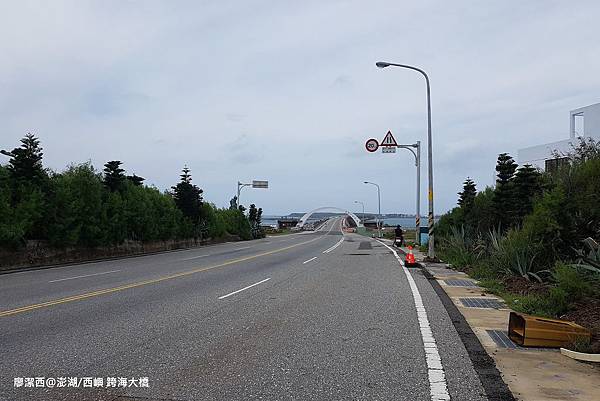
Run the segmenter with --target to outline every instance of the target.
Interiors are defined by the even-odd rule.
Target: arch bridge
[[[301,228],[305,225],[308,220],[314,213],[328,211],[333,211],[340,212],[349,216],[353,219],[357,226],[358,227],[362,227],[363,225],[360,219],[353,213],[343,209],[335,207],[319,207],[307,213],[301,217],[299,223],[298,221],[297,227]]]

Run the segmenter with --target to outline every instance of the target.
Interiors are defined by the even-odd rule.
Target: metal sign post
[[[243,187],[250,186],[253,188],[267,189],[268,187],[268,181],[260,180],[253,180],[252,183],[243,183],[238,181],[237,186],[237,207],[239,210],[240,202],[240,198],[241,190]]]
[[[419,140],[414,144],[400,145],[398,144],[390,131],[388,131],[381,144],[379,145],[376,139],[369,139],[365,145],[368,152],[375,152],[379,146],[382,148],[382,153],[396,153],[396,148],[403,148],[409,150],[415,158],[416,174],[416,203],[415,226],[416,233],[415,238],[417,244],[421,245],[420,236],[420,176],[421,154],[421,145]],[[416,148],[416,152],[412,149],[412,148]]]
[[[420,175],[421,153],[421,148],[420,141],[418,141],[414,144],[410,145],[398,145],[399,148],[404,148],[409,150],[415,156],[416,176],[416,211],[415,218],[416,240],[416,244],[421,245],[420,236]],[[412,148],[416,148],[416,153],[411,149]]]

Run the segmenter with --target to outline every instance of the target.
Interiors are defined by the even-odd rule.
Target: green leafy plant
[[[592,293],[592,285],[588,279],[576,269],[573,268],[561,262],[557,262],[553,269],[551,277],[557,288],[558,288],[566,293],[567,297],[570,301],[574,302]]]
[[[585,247],[585,248],[575,250],[578,256],[578,259],[576,263],[570,266],[582,268],[592,272],[600,274],[600,245],[595,240],[589,237],[582,241]]]
[[[568,294],[562,289],[553,287],[545,294],[529,294],[525,295],[505,294],[504,298],[510,308],[516,311],[528,314],[554,318],[561,316],[569,310]]]
[[[521,231],[512,229],[505,236],[501,237],[497,234],[490,233],[490,244],[491,248],[490,263],[492,267],[501,272],[508,275],[517,275],[529,280],[534,279],[543,283],[543,275],[550,272],[547,270],[539,270],[535,264],[537,244],[529,237]]]

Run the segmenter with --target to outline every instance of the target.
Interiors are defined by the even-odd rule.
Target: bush
[[[540,269],[535,260],[539,252],[540,245],[536,242],[522,230],[510,229],[504,237],[490,233],[491,253],[489,258],[489,262],[491,269],[506,275],[517,275],[525,278],[529,280],[533,278],[541,282],[542,278],[541,274],[548,272]]]
[[[225,231],[230,235],[237,236],[241,239],[246,240],[252,239],[252,231],[248,220],[243,213],[238,209],[218,209],[216,212],[223,222]]]
[[[557,288],[565,293],[566,296],[570,301],[575,302],[588,295],[592,294],[593,290],[592,285],[586,277],[576,269],[561,262],[558,262],[555,266],[552,273],[552,278]]]
[[[503,296],[510,308],[518,312],[552,318],[559,317],[567,312],[569,308],[568,295],[563,289],[552,287],[547,294],[530,294],[521,296],[510,294]]]
[[[450,235],[441,238],[443,242],[440,252],[440,258],[458,268],[466,268],[472,266],[476,259],[473,248],[473,242],[466,233],[464,226],[456,227],[452,226]]]
[[[51,173],[42,166],[42,149],[34,135],[27,135],[21,142],[21,147],[13,150],[8,167],[0,166],[0,247],[13,249],[25,245],[28,240],[47,240],[53,247],[88,247],[118,245],[127,240],[146,242],[161,240],[222,238],[227,235],[248,239],[263,237],[265,232],[260,228],[261,209],[253,206],[253,230],[243,211],[235,208],[218,210],[215,206],[202,200],[202,190],[191,183],[190,169],[184,168],[181,180],[173,189],[173,194],[143,185],[144,178],[135,175],[127,176],[119,161],[110,161],[105,165],[104,174],[88,163],[70,166],[62,173]]]

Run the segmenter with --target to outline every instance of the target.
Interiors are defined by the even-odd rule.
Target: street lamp
[[[385,68],[391,66],[409,69],[419,72],[425,77],[426,83],[427,104],[428,124],[428,199],[429,203],[428,220],[428,233],[429,237],[428,252],[428,257],[431,259],[435,258],[434,239],[434,234],[433,230],[434,224],[433,186],[433,174],[432,151],[431,113],[430,92],[430,84],[428,75],[421,69],[413,66],[386,62],[376,62],[376,66],[379,68]]]
[[[359,201],[355,200],[354,203],[359,204],[363,205],[362,206],[362,220],[364,220],[365,214],[365,207],[364,202]]]
[[[378,184],[372,182],[364,181],[364,184],[368,184],[373,185],[377,187],[378,199],[378,213],[376,221],[378,230],[378,237],[381,238],[381,234],[380,219],[381,213],[380,194],[380,188]]]
[[[268,187],[268,181],[257,180],[253,180],[252,183],[243,183],[238,181],[237,186],[237,206],[239,210],[240,202],[240,198],[241,190],[243,187],[250,186],[253,188],[258,188],[267,189]]]

